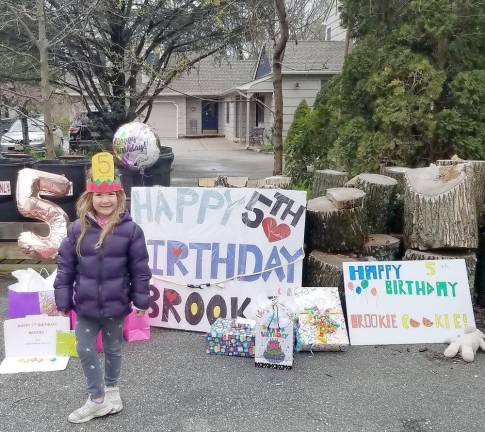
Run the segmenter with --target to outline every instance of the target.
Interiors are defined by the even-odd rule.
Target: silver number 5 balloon
[[[50,231],[48,236],[42,237],[32,232],[22,232],[19,237],[18,244],[21,250],[26,254],[37,259],[51,259],[56,256],[62,240],[66,237],[69,220],[67,215],[58,205],[39,197],[40,192],[47,192],[53,195],[62,196],[68,193],[70,186],[68,179],[60,175],[32,169],[28,168],[23,168],[18,174],[16,194],[17,206],[19,211],[23,216],[39,220],[48,224]]]

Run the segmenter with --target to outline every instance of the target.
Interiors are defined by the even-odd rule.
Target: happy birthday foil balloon
[[[113,146],[114,154],[124,167],[133,170],[142,171],[152,166],[157,162],[160,155],[160,146],[158,137],[152,129],[146,124],[138,122],[130,122],[120,127],[116,132],[113,139]]]
[[[61,243],[67,234],[67,228],[69,221],[67,214],[58,205],[40,197],[40,192],[46,192],[52,195],[59,196],[63,196],[68,194],[70,187],[69,180],[63,176],[29,168],[23,168],[18,174],[16,193],[17,207],[19,211],[23,216],[39,220],[48,224],[50,232],[48,236],[44,237],[38,235],[31,232],[22,232],[18,239],[18,244],[21,250],[26,254],[36,259],[52,259],[56,256]]]

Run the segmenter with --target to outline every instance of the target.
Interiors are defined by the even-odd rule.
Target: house
[[[347,30],[341,26],[340,15],[338,8],[339,8],[339,0],[331,0],[331,1],[324,18],[325,32],[325,41],[346,41],[346,34]]]
[[[203,60],[198,66],[172,82],[156,99],[148,122],[156,129],[161,138],[191,136],[215,135],[243,143],[249,143],[249,138],[253,129],[264,130],[264,135],[270,136],[273,123],[274,105],[272,75],[272,55],[270,47],[262,47],[257,61],[246,60],[215,62],[210,58]],[[284,138],[292,122],[295,110],[303,98],[312,106],[323,82],[341,71],[343,63],[345,42],[335,41],[290,41],[287,45],[282,69],[284,106],[283,119],[283,136]]]

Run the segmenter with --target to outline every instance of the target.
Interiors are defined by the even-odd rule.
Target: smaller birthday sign
[[[444,343],[446,339],[462,333],[466,327],[475,325],[466,268],[464,260],[438,260],[430,261],[353,262],[344,264],[345,294],[351,345],[432,343]]]

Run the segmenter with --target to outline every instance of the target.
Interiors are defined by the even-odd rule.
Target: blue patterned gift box
[[[255,339],[254,324],[248,320],[218,318],[211,326],[210,332],[207,335],[207,353],[217,355],[222,355],[246,357],[254,357],[254,349]]]

